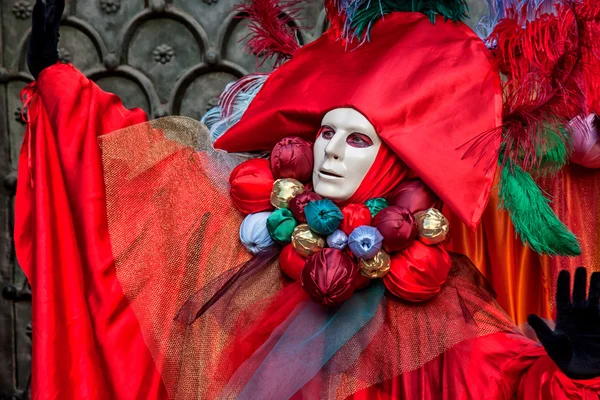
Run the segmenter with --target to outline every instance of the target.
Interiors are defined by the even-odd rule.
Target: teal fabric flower
[[[304,210],[308,225],[315,232],[322,235],[328,235],[334,232],[339,226],[343,219],[343,215],[340,209],[330,200],[326,199],[323,200],[311,201],[306,206]]]

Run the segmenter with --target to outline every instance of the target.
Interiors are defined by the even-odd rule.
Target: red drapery
[[[33,349],[31,390],[33,399],[147,399],[150,393],[163,393],[162,382],[141,334],[138,323],[127,303],[116,277],[107,228],[104,185],[100,152],[95,136],[147,120],[143,110],[126,110],[117,96],[104,92],[69,65],[58,64],[43,71],[37,82],[27,87],[23,93],[26,98],[29,122],[20,157],[15,216],[15,240],[18,259],[32,286]]]

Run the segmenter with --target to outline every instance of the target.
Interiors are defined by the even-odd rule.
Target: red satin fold
[[[370,199],[375,198],[384,197],[398,185],[404,178],[408,172],[408,168],[390,148],[384,143],[382,143],[375,160],[356,192],[352,195],[350,199],[342,204],[363,203]]]
[[[295,281],[299,281],[301,276],[302,271],[306,263],[306,259],[302,257],[299,253],[295,251],[292,244],[287,244],[282,250],[279,257],[279,264],[282,270],[287,276]]]
[[[42,71],[36,84],[27,87],[23,94],[29,99],[27,112],[30,119],[20,156],[15,215],[15,243],[18,260],[32,284],[32,312],[33,340],[31,393],[33,399],[99,399],[166,398],[166,393],[141,333],[137,320],[128,305],[116,276],[107,227],[104,184],[100,152],[96,136],[147,120],[142,110],[126,110],[117,96],[105,93],[70,65],[58,64]]]
[[[418,369],[364,390],[348,398],[348,400],[385,400],[408,399],[435,400],[439,399],[452,400],[477,399],[501,400],[508,399],[531,400],[596,400],[600,392],[600,378],[586,381],[575,381],[565,376],[545,353],[544,349],[523,336],[509,333],[497,333],[490,335],[466,340],[448,350],[442,355]]]

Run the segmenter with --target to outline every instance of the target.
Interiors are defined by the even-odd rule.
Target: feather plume
[[[586,66],[583,59],[591,43],[588,26],[583,23],[582,10],[595,7],[588,6],[593,0],[567,1],[557,5],[555,14],[542,14],[532,21],[529,14],[524,12],[524,8],[513,8],[505,10],[506,16],[496,26],[487,43],[493,43],[493,55],[497,68],[505,78],[503,85],[503,125],[495,130],[483,133],[471,142],[467,152],[483,151],[490,141],[501,137],[504,162],[509,161],[535,176],[545,175],[560,168],[547,166],[548,158],[543,159],[544,152],[550,147],[556,148],[556,138],[560,139],[565,150],[562,154],[568,154],[570,150],[569,137],[562,134],[564,126],[573,118],[586,113]],[[556,165],[562,165],[563,161],[559,160]]]
[[[579,255],[581,251],[577,238],[559,219],[549,205],[549,200],[545,197],[531,176],[519,167],[507,163],[503,166],[500,189],[501,208],[508,211],[516,231],[520,236],[524,244],[528,245],[535,251],[541,254],[571,256]]]
[[[300,10],[298,6],[301,0],[249,0],[249,2],[236,7],[237,11],[249,20],[248,28],[251,32],[243,39],[248,39],[247,44],[251,52],[263,58],[261,64],[270,58],[275,58],[276,67],[293,56],[300,47],[297,36],[298,27],[292,23],[298,18]]]
[[[213,143],[231,127],[237,123],[242,117],[252,101],[264,84],[269,74],[257,73],[247,75],[228,85],[219,97],[218,105],[210,110],[202,117],[201,122],[207,126],[211,135],[211,142]]]
[[[532,21],[538,16],[547,13],[553,13],[555,4],[560,0],[485,0],[488,7],[488,14],[482,17],[476,26],[475,30],[480,37],[484,40],[488,38],[494,30],[496,26],[506,15],[506,10],[512,9],[517,11],[522,18],[523,22],[528,21]]]
[[[465,18],[468,10],[466,0],[326,0],[326,7],[331,24],[336,34],[348,43],[356,42],[360,44],[368,40],[371,28],[377,20],[392,12],[419,12],[428,16],[433,23],[436,16],[440,15],[449,20],[459,21]]]

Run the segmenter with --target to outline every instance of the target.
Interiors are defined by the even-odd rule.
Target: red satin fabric
[[[424,301],[438,294],[442,286],[446,281],[452,262],[448,253],[442,246],[427,246],[417,240],[404,251],[396,253],[391,256],[391,267],[389,272],[383,279],[386,288],[393,294],[402,299],[415,302]]]
[[[128,399],[166,398],[166,393],[143,338],[137,320],[128,305],[116,277],[107,226],[104,187],[101,158],[96,136],[147,120],[142,110],[126,110],[117,96],[102,91],[70,65],[58,64],[42,71],[37,82],[24,90],[28,103],[29,122],[20,157],[15,214],[15,241],[17,257],[32,286],[32,311],[33,341],[31,395],[33,399]]]
[[[368,118],[383,141],[470,227],[475,227],[484,211],[493,180],[500,137],[488,142],[485,147],[465,156],[469,141],[501,125],[501,110],[502,104],[499,75],[490,62],[484,43],[466,25],[437,18],[434,24],[422,13],[390,13],[372,26],[371,40],[349,51],[333,31],[326,32],[322,37],[303,47],[288,61],[271,74],[239,122],[216,141],[215,147],[232,152],[271,149],[278,141],[287,136],[299,136],[307,140],[313,139],[326,112],[336,108],[349,107],[356,109]],[[316,64],[328,66],[310,74]]]
[[[276,179],[285,178],[292,178],[304,183],[310,181],[313,170],[314,158],[312,144],[298,137],[289,137],[282,140],[274,147],[270,155],[270,163],[273,174]]]
[[[302,271],[306,263],[306,259],[304,258],[294,249],[292,244],[287,244],[282,250],[279,257],[279,264],[282,270],[287,276],[295,281],[299,281],[301,276]]]
[[[574,381],[565,376],[545,353],[544,349],[520,335],[508,333],[498,333],[464,341],[448,350],[442,355],[416,370],[362,391],[348,398],[354,400],[385,400],[408,399],[435,400],[439,399],[452,400],[477,399],[562,400],[596,400],[600,392],[600,379],[584,381]]]
[[[395,153],[384,143],[382,143],[375,160],[371,167],[356,191],[347,201],[341,204],[363,203],[370,199],[375,198],[384,197],[403,180],[406,175],[408,170]]]
[[[273,188],[274,178],[269,163],[268,159],[257,159],[249,160],[237,166],[232,172],[229,179],[231,187],[230,192],[231,199],[236,207],[244,214],[249,214],[271,210],[274,208],[270,202],[270,196]]]

